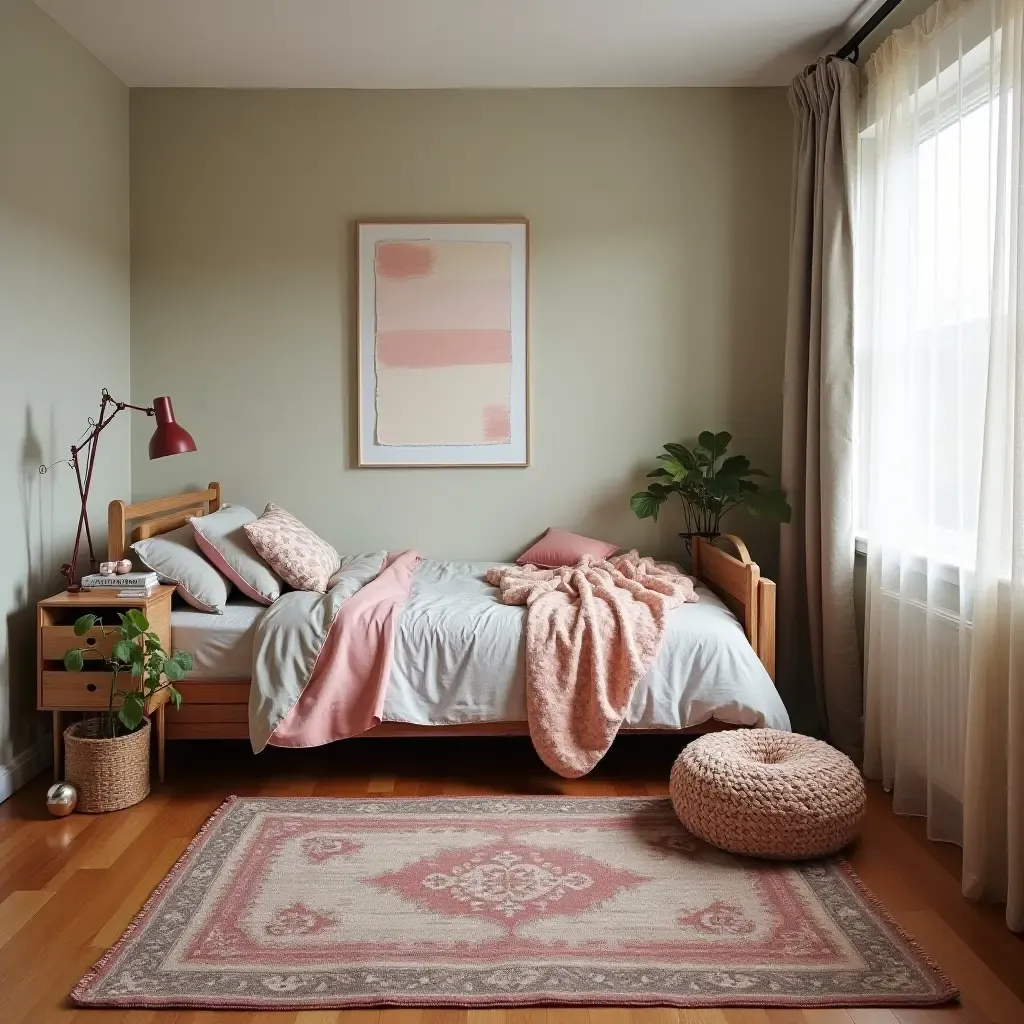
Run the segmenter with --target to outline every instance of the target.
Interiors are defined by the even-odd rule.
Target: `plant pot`
[[[102,719],[91,719],[72,724],[64,731],[66,779],[77,787],[79,795],[76,809],[87,813],[101,813],[129,807],[143,800],[150,792],[149,754],[151,726],[148,718],[137,731],[110,739],[102,736]]]

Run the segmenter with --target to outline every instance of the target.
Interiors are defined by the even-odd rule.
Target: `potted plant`
[[[74,636],[82,637],[97,626],[101,636],[118,635],[109,658],[93,647],[73,647],[64,654],[64,668],[75,673],[83,669],[86,656],[98,657],[110,673],[108,707],[104,715],[76,723],[65,730],[66,776],[79,789],[78,809],[92,813],[116,810],[136,804],[149,794],[149,766],[150,724],[144,713],[154,698],[172,701],[177,709],[182,698],[175,686],[194,665],[190,654],[181,650],[169,655],[141,610],[133,609],[118,614],[120,627],[105,629],[98,615],[84,614],[74,624]],[[127,672],[133,684],[131,689],[119,689],[118,679]],[[115,709],[116,698],[122,701]]]
[[[757,483],[754,478],[766,478],[768,474],[752,467],[748,458],[740,455],[725,457],[733,435],[727,432],[704,431],[699,434],[697,445],[691,449],[681,444],[669,443],[664,445],[665,452],[656,457],[664,464],[648,473],[646,477],[656,479],[646,489],[631,496],[630,505],[637,517],[657,520],[660,507],[674,493],[679,495],[686,519],[687,531],[681,534],[688,551],[694,536],[712,540],[719,536],[722,517],[734,508],[745,506],[752,514],[787,524],[791,518],[791,509],[782,490]]]

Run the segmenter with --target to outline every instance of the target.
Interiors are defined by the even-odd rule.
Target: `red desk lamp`
[[[62,565],[61,572],[67,581],[67,588],[70,593],[81,590],[77,572],[77,564],[80,542],[83,529],[87,540],[91,565],[95,571],[96,561],[91,534],[87,507],[96,456],[98,436],[122,410],[129,409],[143,412],[156,419],[156,428],[149,442],[149,459],[154,459],[196,451],[197,447],[192,437],[175,419],[170,396],[155,397],[152,407],[144,407],[114,400],[105,387],[102,391],[99,418],[95,421],[90,417],[89,426],[79,443],[71,447],[71,459],[67,461],[75,471],[81,502],[81,507],[71,561]],[[85,451],[85,470],[83,478],[80,456]],[[46,467],[40,466],[40,472],[46,472]]]

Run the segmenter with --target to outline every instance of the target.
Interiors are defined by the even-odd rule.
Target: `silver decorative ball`
[[[74,811],[78,801],[78,790],[74,784],[65,781],[61,781],[52,785],[47,792],[47,807],[52,816],[61,817],[68,815]]]

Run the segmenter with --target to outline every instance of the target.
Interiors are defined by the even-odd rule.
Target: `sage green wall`
[[[97,409],[101,386],[127,398],[129,387],[129,232],[128,89],[29,0],[0,0],[0,359],[0,704],[0,798],[44,766],[50,748],[43,731],[48,723],[35,709],[35,600],[61,589],[58,567],[68,557],[77,514],[77,486],[67,465],[40,477],[36,466],[63,458]],[[104,535],[105,501],[130,491],[129,428],[118,422],[106,433],[93,487],[99,539]]]
[[[431,556],[480,558],[512,556],[550,524],[667,555],[679,552],[676,510],[657,525],[635,521],[627,505],[664,440],[692,437],[701,428],[733,431],[738,449],[775,474],[779,465],[792,121],[783,89],[679,89],[450,92],[133,90],[131,96],[132,242],[132,394],[137,402],[167,392],[200,447],[197,454],[149,463],[145,422],[133,424],[133,492],[138,500],[219,478],[229,499],[261,511],[268,499],[284,505],[344,551],[412,546]],[[532,465],[526,470],[362,470],[354,468],[353,222],[359,217],[526,215],[531,227]],[[740,524],[767,569],[775,565],[777,530]]]

